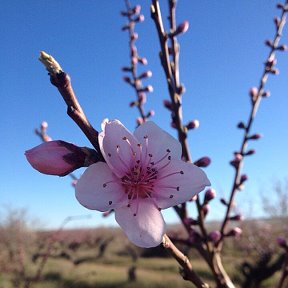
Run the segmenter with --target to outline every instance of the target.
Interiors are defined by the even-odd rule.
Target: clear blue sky
[[[24,158],[24,151],[41,143],[32,131],[45,119],[49,124],[48,132],[53,139],[60,139],[83,146],[90,143],[66,114],[66,108],[56,89],[50,83],[46,72],[38,59],[39,51],[44,50],[53,55],[71,76],[76,93],[90,121],[98,130],[103,117],[120,119],[129,129],[134,130],[137,111],[128,107],[128,103],[135,98],[134,91],[122,81],[121,67],[128,64],[128,53],[127,34],[120,31],[125,20],[119,13],[124,7],[124,1],[79,1],[57,0],[45,1],[31,0],[25,1],[5,0],[1,2],[0,17],[1,61],[0,84],[1,106],[0,122],[1,140],[1,162],[0,207],[9,206],[16,208],[26,208],[31,216],[40,219],[46,227],[57,227],[66,216],[88,214],[94,215],[91,220],[74,223],[74,225],[109,225],[114,223],[114,216],[103,220],[100,213],[87,211],[75,199],[70,179],[43,175],[32,169]],[[205,155],[212,157],[212,164],[206,171],[219,196],[228,195],[231,186],[233,171],[228,163],[232,157],[232,152],[239,149],[242,133],[234,127],[241,120],[246,120],[250,108],[248,93],[249,88],[258,84],[268,50],[263,44],[265,39],[273,37],[275,29],[272,19],[281,12],[275,8],[277,1],[250,0],[238,1],[201,1],[179,0],[177,17],[178,21],[190,21],[190,30],[178,39],[181,45],[181,81],[185,84],[187,91],[183,98],[185,121],[199,118],[200,128],[190,133],[189,139],[193,160]],[[273,181],[288,177],[287,131],[288,113],[288,54],[280,53],[277,58],[280,75],[269,79],[267,89],[271,90],[271,97],[262,102],[253,131],[263,134],[264,138],[252,144],[258,153],[245,161],[244,171],[250,177],[245,190],[238,195],[239,210],[247,217],[252,210],[254,216],[261,215],[260,192],[270,195]],[[159,46],[154,24],[150,18],[149,1],[141,0],[132,4],[141,4],[146,20],[136,28],[140,38],[137,43],[139,54],[148,58],[148,69],[152,70],[154,77],[145,83],[154,85],[154,91],[148,98],[146,109],[153,108],[156,114],[153,120],[164,129],[175,134],[170,127],[169,113],[162,106],[163,99],[168,99],[166,84],[158,59]],[[209,219],[222,218],[223,211],[216,199]],[[164,213],[169,223],[178,220],[172,209]],[[283,41],[288,42],[288,29],[284,29]],[[162,10],[164,16],[167,9],[165,0]],[[75,173],[80,176],[81,171]]]

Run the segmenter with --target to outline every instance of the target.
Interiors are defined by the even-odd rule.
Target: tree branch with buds
[[[56,86],[67,106],[67,114],[70,116],[83,132],[94,147],[98,154],[98,161],[104,161],[103,157],[101,153],[98,141],[98,131],[94,129],[88,120],[82,108],[79,103],[72,87],[71,80],[68,74],[64,72],[58,62],[50,55],[41,50],[39,59],[44,65],[48,71],[50,76],[51,83]]]

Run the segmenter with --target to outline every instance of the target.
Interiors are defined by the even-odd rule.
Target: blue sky
[[[57,227],[66,216],[93,214],[92,219],[70,224],[84,226],[114,224],[114,216],[104,220],[99,213],[86,210],[75,199],[70,179],[43,175],[32,169],[24,157],[24,151],[41,143],[32,131],[44,120],[49,123],[48,133],[54,139],[61,139],[82,146],[90,146],[89,142],[66,114],[66,108],[56,89],[50,83],[46,72],[38,59],[39,52],[43,50],[51,54],[60,62],[63,69],[71,75],[75,91],[84,110],[95,128],[99,130],[102,118],[119,119],[131,130],[135,128],[136,109],[129,108],[128,103],[134,99],[133,90],[122,81],[121,67],[128,64],[128,49],[127,34],[120,31],[126,20],[119,14],[124,7],[124,1],[61,0],[41,1],[32,0],[24,1],[2,1],[0,14],[1,58],[0,86],[1,102],[0,127],[1,135],[1,166],[0,207],[26,208],[31,216],[40,219],[44,227]],[[263,44],[265,39],[272,38],[275,31],[273,17],[281,12],[275,8],[277,1],[248,0],[240,1],[201,1],[179,0],[177,18],[179,22],[186,20],[190,21],[190,28],[186,34],[179,37],[181,48],[180,77],[186,88],[183,98],[184,120],[199,119],[201,127],[189,134],[189,143],[194,160],[206,155],[211,156],[212,164],[206,171],[218,195],[225,198],[231,189],[233,170],[228,163],[232,157],[232,152],[239,149],[242,133],[234,127],[241,120],[246,121],[250,107],[248,91],[251,86],[257,86],[263,70],[263,63],[269,51]],[[251,144],[257,153],[245,161],[244,171],[250,177],[245,190],[238,194],[239,209],[246,216],[261,216],[260,192],[273,199],[273,182],[287,178],[287,156],[288,54],[279,53],[277,59],[281,75],[268,79],[267,89],[271,91],[271,98],[263,100],[252,131],[263,134],[264,138]],[[163,107],[162,102],[169,97],[158,57],[159,45],[154,25],[150,18],[149,1],[141,0],[132,4],[141,4],[146,20],[136,27],[139,37],[137,44],[139,54],[149,59],[147,68],[153,71],[153,77],[144,83],[154,85],[154,92],[149,95],[145,110],[154,109],[156,113],[153,120],[164,129],[175,135],[170,126],[169,113]],[[214,200],[209,218],[221,218],[224,212],[218,200]],[[164,213],[168,222],[178,221],[172,209]],[[167,10],[166,1],[160,1],[163,5],[162,11],[165,16]],[[284,29],[283,41],[287,41],[288,30]],[[191,204],[191,214],[195,210]],[[80,176],[81,171],[75,173]]]

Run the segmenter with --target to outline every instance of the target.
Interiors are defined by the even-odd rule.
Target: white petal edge
[[[118,120],[111,120],[113,121],[106,122],[104,131],[99,134],[98,139],[101,151],[107,163],[111,169],[120,178],[124,176],[129,169],[133,161],[135,156],[133,154],[134,152],[138,153],[139,158],[139,147],[137,146],[138,142],[131,132]],[[127,138],[127,141],[122,139]],[[117,146],[119,147],[117,153]]]
[[[89,209],[94,210],[102,211],[103,212],[123,205],[127,205],[127,197],[124,192],[121,184],[119,183],[120,181],[112,172],[108,165],[103,162],[98,162],[88,167],[80,178],[77,182],[75,190],[75,195],[80,204]],[[106,185],[102,185],[106,183]]]
[[[181,160],[171,160],[171,164],[158,173],[158,179],[154,183],[154,192],[152,196],[159,208],[163,209],[183,203],[192,199],[192,197],[202,191],[206,186],[212,185],[207,177],[205,172],[198,167],[191,163],[188,163]],[[183,174],[179,173],[166,177],[165,176],[182,170]]]
[[[172,159],[181,159],[182,151],[180,142],[173,137],[168,133],[162,129],[152,121],[147,121],[141,125],[135,130],[134,135],[137,139],[143,146],[143,152],[146,146],[144,136],[148,136],[148,152],[147,154],[151,153],[154,157],[153,161],[157,161],[159,158],[163,157],[168,149],[170,150],[170,155]]]
[[[124,231],[127,236],[131,242],[140,247],[149,248],[158,246],[162,241],[166,226],[163,217],[161,213],[157,208],[152,200],[148,198],[138,200],[138,210],[137,207],[137,200],[132,201],[130,207],[123,207],[115,210],[115,218],[118,223]],[[136,217],[133,215],[137,209]]]

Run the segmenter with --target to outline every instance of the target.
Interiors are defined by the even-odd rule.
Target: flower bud
[[[261,96],[266,98],[269,97],[270,97],[270,91],[264,91],[261,95]]]
[[[137,125],[140,125],[144,123],[142,122],[144,122],[142,117],[138,117],[136,120]]]
[[[265,46],[266,44],[267,46],[272,48],[273,46],[273,42],[270,40],[266,40],[265,42]]]
[[[143,57],[144,58],[138,58],[139,63],[144,64],[142,65],[147,65],[148,63],[147,59]]]
[[[278,17],[274,17],[274,22],[276,26],[276,28],[278,28],[280,23],[280,18]]]
[[[133,83],[133,82],[130,77],[125,76],[124,78],[123,76],[123,80],[127,83],[132,85]]]
[[[200,125],[200,122],[197,120],[193,120],[189,122],[186,126],[187,129],[189,130],[193,129],[197,129]]]
[[[238,214],[234,216],[231,216],[229,219],[229,220],[234,221],[239,221],[243,220],[243,216],[239,214]]]
[[[284,9],[285,5],[284,7],[284,4],[280,3],[278,3],[276,7],[279,9]]]
[[[204,198],[204,203],[207,203],[216,197],[216,191],[214,189],[210,188],[206,190]]]
[[[261,134],[257,133],[248,137],[249,140],[257,140],[261,138],[263,136]]]
[[[256,87],[252,87],[249,91],[249,95],[250,95],[252,101],[255,102],[258,96],[258,89]]]
[[[277,242],[280,247],[283,248],[287,249],[288,247],[286,239],[283,237],[279,236],[277,239]]]
[[[132,32],[131,39],[133,41],[138,39],[138,33],[134,32],[133,34]]]
[[[163,103],[164,107],[171,111],[172,111],[172,107],[173,109],[172,104],[169,100],[164,100]]]
[[[136,5],[132,10],[133,13],[135,14],[139,14],[141,10],[141,6],[140,5]]]
[[[177,36],[179,34],[187,32],[187,31],[189,28],[189,22],[187,21],[185,21],[179,25],[176,30],[175,33],[172,34],[172,36]]]
[[[143,22],[145,19],[144,15],[142,14],[140,15],[133,20],[136,22]]]
[[[220,198],[220,201],[223,205],[228,206],[228,205],[227,201],[223,198]]]
[[[210,240],[215,243],[219,241],[221,239],[221,235],[220,231],[214,231],[210,232],[208,236],[209,240]]]
[[[250,149],[252,150],[248,150],[245,154],[245,156],[249,156],[255,154],[256,152],[256,150],[254,149]]]
[[[43,130],[48,128],[48,123],[45,121],[44,120],[41,124],[41,129],[43,129]]]
[[[242,233],[242,229],[238,227],[236,227],[234,228],[227,233],[226,236],[231,237],[229,236],[233,237],[237,237],[241,235]]]
[[[142,104],[146,103],[146,98],[147,100],[146,94],[142,92],[138,93],[138,100],[140,104]]]
[[[131,72],[132,70],[132,68],[130,67],[122,67],[122,71],[125,72]]]
[[[146,117],[149,118],[150,118],[150,117],[155,115],[155,111],[154,110],[151,110],[147,113]]]
[[[281,45],[277,47],[277,51],[278,50],[283,52],[288,50],[288,47],[285,45]]]
[[[204,167],[202,168],[209,166],[211,162],[211,159],[208,157],[203,157],[194,162],[194,166],[195,165],[199,167]]]
[[[138,75],[138,79],[148,78],[152,77],[152,72],[149,70],[143,73],[139,76]]]
[[[40,172],[45,174],[52,175],[64,176],[81,167],[87,166],[86,163],[86,159],[87,155],[82,148],[66,142],[60,140],[56,141],[45,142],[25,152],[25,156],[32,167]]]
[[[237,125],[237,128],[242,129],[246,129],[246,127],[244,123],[243,122],[239,122]]]
[[[242,174],[244,175],[241,175],[240,180],[240,185],[244,183],[244,182],[248,180],[248,176],[246,174]]]
[[[77,182],[79,181],[75,179],[73,181],[72,179],[71,185],[74,187],[76,187]]]
[[[272,74],[275,75],[279,75],[280,73],[279,69],[273,68],[272,68],[268,71]]]
[[[202,206],[202,210],[204,214],[205,217],[208,213],[210,208],[208,204],[206,204]]]

